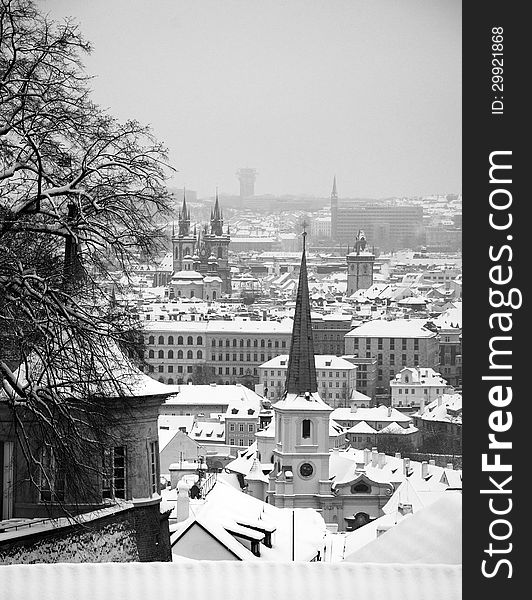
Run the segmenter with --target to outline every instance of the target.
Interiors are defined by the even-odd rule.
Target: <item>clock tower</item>
[[[332,409],[319,396],[316,376],[306,262],[306,232],[303,232],[303,252],[302,256],[285,391],[282,399],[273,405],[275,424],[274,468],[271,475],[268,493],[269,502],[279,507],[301,508],[306,507],[320,508],[333,498],[329,476],[329,422]]]

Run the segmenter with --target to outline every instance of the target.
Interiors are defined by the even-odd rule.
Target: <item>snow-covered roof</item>
[[[407,423],[412,421],[411,417],[403,413],[392,407],[382,405],[378,407],[368,408],[351,408],[341,407],[334,409],[331,416],[334,420],[343,421],[390,422]]]
[[[189,435],[190,438],[198,442],[204,442],[223,443],[225,440],[225,422],[201,421],[196,421]]]
[[[191,270],[182,270],[174,273],[171,280],[172,282],[176,281],[181,283],[183,281],[190,280],[203,281],[203,275],[197,271]]]
[[[176,394],[172,395],[166,399],[165,405],[185,406],[186,405],[217,405],[246,410],[251,409],[255,410],[257,416],[261,406],[262,397],[252,390],[240,384],[228,385],[207,384],[203,385],[190,385],[172,386],[178,389]]]
[[[444,394],[426,406],[415,415],[425,421],[432,421],[462,424],[462,394]]]
[[[347,433],[358,434],[374,434],[378,432],[375,429],[369,425],[365,421],[361,421],[347,430]]]
[[[201,321],[181,320],[183,321],[169,320],[146,321],[144,325],[146,332],[170,332],[178,334],[196,333],[213,334],[237,334],[239,333],[260,335],[287,334],[291,335],[293,324],[292,319],[287,318],[280,321],[261,321],[238,319],[229,320],[215,319]]]
[[[325,522],[319,512],[310,508],[286,509],[278,508],[255,498],[236,489],[222,480],[218,480],[207,496],[203,504],[194,506],[193,509],[198,517],[204,522],[215,523],[227,530],[235,531],[237,525],[244,526],[251,523],[262,523],[269,528],[275,530],[272,536],[272,549],[260,544],[261,560],[291,560],[292,552],[292,524],[294,519],[298,533],[295,539],[296,560],[305,561],[311,560],[322,549],[326,529]],[[177,532],[171,536],[171,544],[175,543]]]
[[[102,341],[99,354],[93,354],[85,362],[84,353],[90,352],[92,348],[80,349],[76,342],[68,343],[56,354],[59,358],[56,364],[48,365],[46,369],[37,353],[31,353],[26,363],[21,364],[14,372],[14,381],[19,388],[27,388],[31,387],[34,391],[41,388],[54,388],[60,393],[67,389],[70,396],[84,397],[89,393],[108,398],[127,397],[168,396],[178,391],[178,386],[161,383],[142,372],[127,358],[112,340]],[[6,379],[0,391],[0,399],[4,394],[17,396],[17,393]],[[92,383],[85,380],[89,372]]]
[[[436,334],[425,327],[426,319],[396,319],[391,321],[381,319],[366,322],[347,333],[345,337],[371,337],[394,338],[427,338],[436,337]]]
[[[331,369],[332,370],[354,370],[358,367],[350,362],[340,357],[333,355],[315,355],[315,368],[321,370]],[[284,354],[275,357],[260,365],[261,368],[282,369],[288,369],[289,354]]]
[[[403,427],[394,421],[383,428],[378,432],[381,434],[404,435],[409,435],[417,433],[418,429],[412,425],[408,427]]]
[[[438,500],[424,508],[404,518],[396,525],[375,539],[352,554],[346,555],[345,560],[350,562],[413,563],[455,564],[460,565],[462,561],[462,499],[461,494],[445,493]]]
[[[159,600],[173,600],[176,596],[176,584],[179,588],[179,594],[192,600],[233,600],[245,590],[252,590],[254,600],[292,600],[304,596],[305,600],[322,600],[334,594],[335,600],[352,600],[355,584],[356,594],[366,600],[428,600],[456,600],[462,597],[462,570],[460,565],[355,563],[347,562],[331,564],[327,563],[243,561],[203,561],[183,560],[174,555],[174,562],[131,563],[67,563],[2,566],[2,590],[6,598],[14,600],[39,600],[51,598],[55,600],[88,600],[111,597],[117,600],[145,600],[147,594]]]
[[[436,326],[440,328],[462,328],[462,302],[457,302],[455,306],[446,310],[442,313],[433,321]]]
[[[407,382],[402,382],[406,374],[410,377],[408,384],[421,384],[427,386],[447,386],[447,381],[442,376],[442,375],[431,368],[419,367],[405,367],[398,372],[393,380],[390,382],[392,386],[402,385]]]
[[[307,395],[292,393],[288,393],[280,400],[273,405],[273,408],[279,410],[328,411],[332,411],[332,408],[321,399],[319,393],[315,392]]]

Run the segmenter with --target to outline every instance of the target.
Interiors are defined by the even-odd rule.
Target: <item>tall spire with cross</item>
[[[301,395],[316,393],[318,389],[316,376],[312,329],[309,293],[306,260],[306,231],[307,223],[303,222],[303,249],[299,277],[289,359],[286,382],[286,392]]]

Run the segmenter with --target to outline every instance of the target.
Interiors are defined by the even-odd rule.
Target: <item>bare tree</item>
[[[157,225],[170,206],[164,182],[169,172],[165,148],[153,138],[148,128],[134,121],[119,122],[92,102],[88,79],[81,58],[91,50],[73,21],[55,22],[40,13],[32,0],[0,0],[0,377],[2,384],[0,408],[8,411],[12,427],[28,465],[28,477],[35,481],[49,476],[42,461],[43,448],[53,448],[54,461],[87,487],[105,444],[114,419],[103,399],[127,396],[130,376],[118,347],[126,352],[142,340],[133,312],[118,305],[99,283],[104,279],[114,282],[129,276],[138,261],[154,254],[162,237]]]

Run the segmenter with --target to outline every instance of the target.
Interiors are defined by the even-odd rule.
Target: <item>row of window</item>
[[[189,365],[185,367],[182,365],[177,365],[175,371],[175,372],[180,373],[193,373],[193,366]],[[160,365],[156,368],[158,373],[164,373],[166,368],[166,372],[170,373],[174,373],[174,365]],[[148,373],[155,373],[155,365],[148,365]]]
[[[409,387],[404,389],[404,394],[409,394]],[[425,395],[428,395],[428,389],[426,388],[425,387],[423,391]],[[403,388],[398,388],[398,393],[401,394],[403,393]],[[410,389],[410,394],[415,394],[416,390],[414,389]],[[436,394],[440,394],[440,388],[436,388]],[[442,388],[441,392],[443,393],[444,390]]]
[[[413,344],[414,350],[419,350],[419,338],[396,338],[385,338],[388,341],[388,350],[396,350],[396,340],[397,342],[398,350],[400,345],[402,350],[407,350],[408,346]],[[370,347],[376,343],[378,350],[384,349],[384,338],[359,338],[354,337],[353,339],[355,348],[364,347]]]
[[[167,358],[172,359],[176,358],[179,359],[185,359],[185,354],[183,350],[178,350],[175,354],[173,350],[167,350]],[[191,349],[186,352],[186,359],[194,359],[194,353]],[[195,358],[198,359],[203,359],[203,353],[201,350],[197,350]],[[159,350],[157,353],[157,358],[165,358],[165,354],[163,350]],[[155,358],[155,351],[149,349],[148,354],[148,358]]]
[[[281,341],[277,340],[272,341],[271,339],[266,340],[264,339],[259,340],[243,339],[238,340],[235,338],[231,339],[225,338],[227,339],[212,339],[211,343],[212,347],[232,347],[245,347],[278,348],[286,348],[288,343],[284,340]]]
[[[245,428],[245,424],[239,422],[238,427],[238,431],[240,432],[244,432]],[[236,428],[236,423],[230,423],[229,427],[229,431],[233,432],[236,431],[235,426]],[[254,424],[250,423],[248,425],[248,432],[254,432]]]
[[[243,447],[245,446],[245,440],[243,439],[239,439],[238,442],[238,446]],[[235,438],[229,438],[229,445],[233,446],[236,445],[235,442]],[[254,440],[250,438],[250,439],[247,440],[248,444],[247,445],[248,447],[252,445],[254,442]]]
[[[174,336],[172,335],[168,336],[166,343],[163,335],[158,336],[158,345],[174,345]],[[185,345],[184,339],[185,340],[184,336],[177,336],[177,345]],[[186,345],[194,345],[194,340],[193,336],[188,336],[186,339]],[[151,345],[155,344],[155,336],[152,335],[148,337],[148,344]],[[203,336],[197,336],[196,341],[196,345],[203,345]]]
[[[236,354],[238,353],[232,353],[232,362],[244,362],[244,356],[246,362],[251,362],[262,363],[273,358],[272,354],[266,354],[262,353],[259,355],[258,353],[250,354],[252,353],[247,353],[244,355],[244,353]],[[224,354],[219,352],[217,360],[217,354],[213,353],[211,355],[211,360],[214,362],[224,362]],[[225,362],[231,362],[231,354],[226,352],[225,357]],[[252,355],[254,357],[252,362],[251,358]]]

